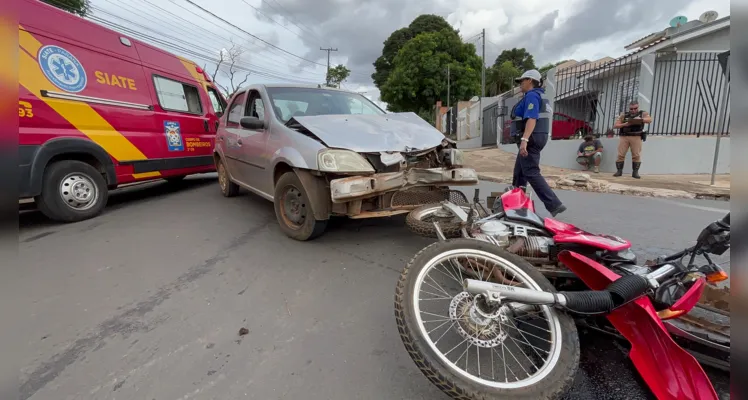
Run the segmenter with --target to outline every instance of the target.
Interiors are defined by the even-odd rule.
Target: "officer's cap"
[[[540,82],[542,78],[542,77],[539,71],[535,69],[531,69],[524,72],[520,77],[515,79],[515,82],[519,82],[527,78]]]

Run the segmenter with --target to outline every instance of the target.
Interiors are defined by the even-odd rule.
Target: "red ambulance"
[[[95,217],[106,206],[108,191],[124,184],[155,179],[178,180],[188,175],[215,171],[212,153],[220,115],[224,112],[225,100],[205,72],[192,62],[36,0],[21,0],[19,27],[19,117],[20,199],[32,198],[43,213],[56,221],[73,222]]]

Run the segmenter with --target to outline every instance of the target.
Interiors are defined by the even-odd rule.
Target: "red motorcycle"
[[[486,241],[522,257],[539,268],[542,273],[548,277],[565,278],[575,278],[574,273],[559,262],[558,255],[564,250],[574,251],[606,264],[624,263],[630,265],[636,264],[637,257],[630,249],[632,244],[627,240],[611,235],[590,233],[573,225],[551,218],[542,218],[535,213],[534,202],[523,188],[510,188],[494,202],[491,213],[479,202],[479,192],[476,188],[473,205],[446,202],[425,205],[411,211],[406,218],[406,225],[416,234],[427,237],[450,238],[464,237]]]
[[[663,321],[689,312],[699,300],[707,281],[720,281],[727,275],[709,258],[709,254],[722,255],[730,248],[729,215],[706,227],[693,247],[645,266],[622,263],[603,264],[591,258],[568,249],[561,250],[556,258],[590,290],[558,291],[544,275],[526,260],[487,240],[462,239],[441,240],[420,251],[403,271],[396,290],[395,313],[400,335],[410,356],[431,382],[454,399],[483,399],[516,396],[529,399],[549,399],[561,397],[569,388],[579,367],[580,345],[575,322],[595,320],[594,325],[608,324],[607,328],[616,331],[631,344],[630,358],[649,388],[658,399],[719,399],[699,362],[673,340]],[[578,232],[576,240],[563,243],[601,243],[597,235],[590,241],[585,241],[586,232]],[[505,216],[512,218],[513,204],[502,199]],[[702,255],[708,262],[700,266],[693,261]],[[556,226],[553,221],[542,225]],[[565,234],[572,235],[570,227]]]

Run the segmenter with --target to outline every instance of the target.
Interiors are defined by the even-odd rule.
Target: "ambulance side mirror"
[[[251,130],[257,130],[264,129],[264,121],[263,121],[256,117],[250,116],[245,117],[241,117],[240,124],[243,128]]]

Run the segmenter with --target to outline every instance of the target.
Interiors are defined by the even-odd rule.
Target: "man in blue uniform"
[[[545,92],[542,87],[542,78],[540,72],[534,69],[524,72],[520,78],[516,79],[524,95],[511,112],[512,121],[510,130],[510,134],[518,145],[519,151],[515,164],[512,183],[514,187],[525,187],[529,183],[547,209],[553,217],[567,209],[551,189],[540,172],[540,153],[548,142],[551,123],[551,111],[547,100],[543,98]]]

